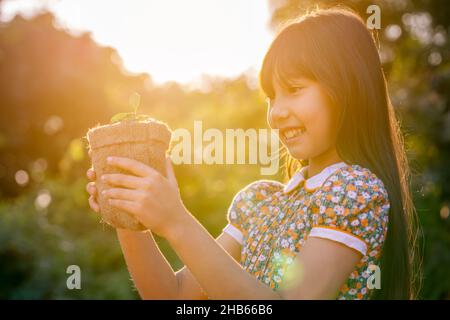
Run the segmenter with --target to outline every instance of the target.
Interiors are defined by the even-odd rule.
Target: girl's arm
[[[117,229],[117,233],[127,265],[129,271],[142,299],[185,299],[189,300],[208,299],[208,296],[204,292],[188,268],[185,266],[175,273],[166,259],[159,249],[151,232],[137,232],[124,229]],[[241,246],[232,238],[226,233],[222,233],[217,239],[217,243],[237,261],[240,257]]]
[[[247,272],[220,247],[198,221],[192,216],[177,229],[173,228],[171,233],[165,237],[211,299],[319,299],[328,299],[336,297],[337,293],[361,258],[360,253],[343,245],[326,239],[312,238],[307,240],[301,252],[296,257],[288,269],[287,284],[276,292]]]
[[[168,240],[172,247],[191,272],[208,297],[214,299],[296,299],[314,297],[308,294],[311,291],[320,293],[319,298],[329,298],[336,294],[357,263],[361,258],[360,253],[348,247],[330,240],[309,238],[304,246],[310,248],[313,244],[313,250],[303,250],[302,254],[296,255],[300,277],[288,281],[295,286],[294,290],[275,291],[249,273],[225,250],[215,240],[185,207],[181,199],[171,161],[167,157],[167,178],[154,169],[136,160],[120,157],[112,157],[108,160],[109,164],[129,171],[133,175],[121,174],[107,174],[101,178],[115,187],[105,191],[105,195],[111,205],[131,213],[149,229]],[[309,279],[307,287],[303,280]]]
[[[190,213],[187,219],[177,224],[177,227],[173,227],[164,235],[177,254],[189,269],[210,298],[213,299],[237,299],[241,300],[250,299],[280,299],[280,296],[245,270],[217,244],[205,228]]]
[[[160,251],[155,241],[151,232],[139,232],[122,229],[116,229],[118,238],[123,252],[128,269],[136,287],[142,299],[176,299],[178,294],[178,284],[177,279],[170,265]]]
[[[190,270],[185,266],[176,273],[179,279],[180,289],[179,295],[180,299],[185,299],[189,300],[198,299],[208,299],[208,297],[204,290],[201,287]],[[222,233],[215,241],[231,256],[235,259],[235,261],[239,262],[241,254],[241,245],[229,235],[226,233]]]
[[[294,259],[299,263],[296,270],[302,277],[289,280],[289,284],[293,284],[294,290],[275,291],[246,271],[208,232],[185,207],[181,200],[178,187],[170,158],[167,158],[167,178],[154,169],[136,160],[120,157],[108,159],[109,164],[129,171],[133,175],[121,174],[106,174],[101,179],[114,186],[104,192],[111,205],[131,213],[143,224],[157,234],[167,239],[177,254],[188,268],[208,297],[212,299],[274,299],[329,298],[335,296],[361,257],[359,253],[348,247],[330,240],[309,238],[304,246],[310,248],[313,244],[313,250],[305,250]],[[176,288],[177,281],[169,279],[169,285]],[[163,276],[171,273],[166,270],[160,272]],[[177,297],[176,293],[170,297]],[[303,279],[308,279],[307,284]]]
[[[117,229],[116,231],[128,268],[141,297],[145,299],[187,299],[191,300],[208,298],[188,268],[184,267],[174,274],[173,270],[159,249],[155,241],[151,232],[146,233],[130,231],[125,229]],[[217,239],[217,243],[235,259],[239,262],[240,257],[241,247],[236,241],[227,234],[223,233]],[[89,200],[89,204],[92,210],[99,213],[100,209],[97,199],[97,190],[95,184],[95,174],[94,170],[90,168],[87,172],[87,176],[90,181],[87,185],[87,191],[90,195]]]
[[[169,264],[158,248],[151,233],[138,232],[117,228],[116,231],[125,258],[126,264],[141,297],[151,299],[175,299],[178,294],[178,280]],[[89,168],[87,172],[87,177],[90,181],[85,188],[90,195],[89,200],[89,205],[93,211],[100,213],[100,207],[97,200],[96,175],[93,169]]]

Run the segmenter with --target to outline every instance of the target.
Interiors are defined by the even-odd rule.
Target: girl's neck
[[[309,159],[308,164],[307,177],[309,178],[321,172],[322,170],[331,165],[342,161],[342,160],[338,155],[335,149],[332,149],[327,151],[320,155],[316,157],[312,158]]]

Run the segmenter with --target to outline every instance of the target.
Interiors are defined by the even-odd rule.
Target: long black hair
[[[277,78],[285,88],[289,87],[289,80],[301,76],[319,82],[324,89],[333,107],[339,111],[336,151],[342,160],[350,164],[357,164],[367,168],[377,175],[383,182],[388,192],[390,204],[388,229],[381,256],[381,289],[372,291],[371,298],[392,299],[408,299],[415,298],[415,284],[419,274],[415,253],[417,236],[417,216],[413,203],[410,188],[410,172],[399,124],[388,94],[387,84],[382,68],[374,35],[368,30],[360,16],[350,9],[342,6],[325,9],[317,9],[289,22],[280,30],[265,56],[260,74],[260,84],[268,98],[274,97],[273,76]],[[307,159],[295,159],[289,157],[287,163],[287,174],[290,179],[294,172],[307,163]]]

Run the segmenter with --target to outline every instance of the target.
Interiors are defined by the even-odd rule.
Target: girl
[[[144,164],[131,159],[113,157],[109,163],[132,174],[104,174],[103,179],[112,186],[103,193],[112,205],[132,213],[147,227],[167,240],[186,265],[175,273],[159,250],[151,234],[116,229],[130,273],[142,298],[159,299],[364,299],[372,298],[403,299],[414,298],[412,261],[414,211],[408,186],[408,168],[400,132],[388,94],[375,42],[361,18],[348,8],[318,9],[287,24],[278,34],[265,56],[260,74],[260,83],[268,98],[268,122],[271,127],[279,130],[279,137],[289,153],[288,170],[289,181],[285,185],[276,181],[260,180],[252,183],[236,194],[228,210],[228,224],[218,238],[214,239],[182,204],[169,157],[167,178]],[[95,183],[91,181],[87,186],[91,208],[99,212]],[[89,179],[96,180],[91,168],[88,172]]]

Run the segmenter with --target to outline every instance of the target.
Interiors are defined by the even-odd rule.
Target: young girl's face
[[[281,87],[274,78],[274,82],[275,96],[269,101],[268,120],[270,127],[274,129],[279,129],[279,136],[281,141],[285,145],[292,157],[299,159],[312,159],[334,149],[336,136],[335,127],[336,118],[335,113],[329,103],[324,92],[319,83],[313,81],[305,78],[299,78],[286,90]]]

